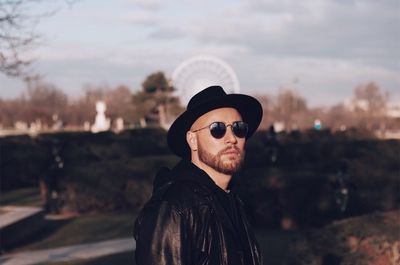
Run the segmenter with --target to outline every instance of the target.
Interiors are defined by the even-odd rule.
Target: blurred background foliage
[[[311,226],[319,226],[336,219],[373,212],[397,209],[400,204],[399,158],[400,142],[391,140],[379,140],[366,133],[352,131],[333,133],[328,130],[310,130],[305,132],[278,133],[272,142],[268,131],[260,131],[248,141],[245,165],[240,178],[236,179],[238,191],[248,207],[252,222],[261,227],[282,227],[288,229]],[[0,138],[1,152],[1,192],[24,187],[38,187],[51,169],[52,149],[55,145],[60,151],[64,166],[57,176],[60,195],[60,205],[64,211],[73,211],[81,213],[123,211],[138,211],[151,194],[153,177],[161,166],[171,167],[180,159],[170,153],[166,143],[166,132],[162,129],[149,128],[128,130],[118,134],[107,132],[92,134],[87,132],[42,134],[34,138],[23,136],[12,136]],[[347,189],[345,210],[341,210],[337,200],[337,194],[343,188]]]

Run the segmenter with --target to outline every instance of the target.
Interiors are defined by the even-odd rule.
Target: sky
[[[286,89],[292,89],[305,98],[310,106],[332,105],[351,99],[355,87],[372,81],[377,83],[383,90],[389,92],[390,102],[400,104],[400,0],[306,0],[302,1],[290,0],[204,0],[200,1],[190,0],[79,0],[69,4],[65,1],[44,1],[34,6],[29,12],[36,13],[46,10],[58,10],[54,14],[41,20],[35,29],[41,36],[40,43],[27,55],[36,59],[32,68],[48,82],[52,83],[74,98],[83,94],[83,87],[88,85],[113,87],[123,84],[135,91],[139,90],[143,81],[148,74],[162,70],[169,78],[180,63],[194,56],[205,55],[216,56],[231,66],[238,77],[242,93],[256,95],[275,95]],[[26,89],[23,81],[0,74],[0,98],[13,98],[18,96]]]

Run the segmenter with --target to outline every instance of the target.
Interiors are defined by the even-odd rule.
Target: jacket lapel
[[[214,209],[216,217],[223,227],[230,231],[235,238],[239,240],[238,233],[235,229],[231,220],[222,206],[220,202],[218,202],[215,189],[218,188],[211,178],[207,174],[207,173],[200,169],[196,166],[190,162],[183,160],[172,170],[177,170],[182,173],[176,174],[172,174],[175,181],[183,181],[194,182],[203,187],[202,191],[202,195],[206,197],[210,203],[211,207]]]

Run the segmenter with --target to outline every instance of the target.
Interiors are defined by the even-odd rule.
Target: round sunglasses
[[[226,124],[223,122],[214,122],[202,128],[195,130],[191,131],[193,132],[197,132],[204,129],[209,128],[211,134],[214,138],[219,139],[225,136],[228,127],[230,126],[235,136],[239,138],[244,138],[247,136],[248,130],[248,125],[246,122],[240,121],[236,121],[231,124]]]

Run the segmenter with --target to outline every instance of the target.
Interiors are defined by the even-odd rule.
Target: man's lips
[[[222,152],[222,154],[231,155],[239,155],[240,153],[236,150],[233,149],[229,150]]]

